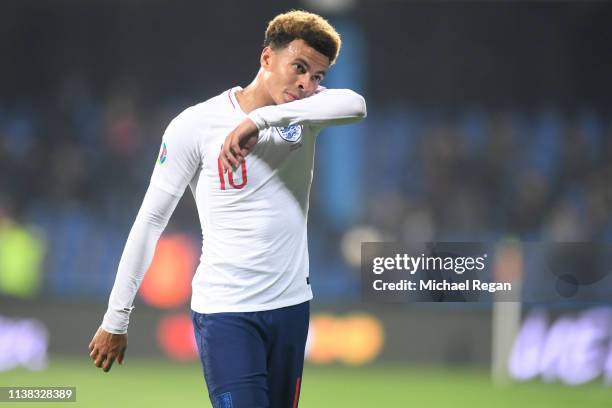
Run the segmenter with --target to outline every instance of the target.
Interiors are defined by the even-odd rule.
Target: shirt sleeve
[[[366,117],[366,103],[362,96],[349,89],[324,89],[311,96],[303,99],[283,104],[267,106],[256,109],[249,113],[248,117],[252,120],[260,131],[270,127],[285,127],[296,124],[309,125],[324,127],[351,123],[356,122]]]
[[[154,186],[150,185],[146,193],[142,204],[128,237],[119,265],[114,285],[110,297],[108,307],[101,326],[107,332],[121,334],[127,333],[130,314],[133,308],[133,302],[142,280],[152,261],[157,243],[171,216],[180,198]]]
[[[186,187],[196,173],[201,163],[201,158],[198,137],[191,123],[188,111],[185,111],[175,118],[169,125],[164,133],[159,156],[156,163],[151,179],[151,184],[173,195],[182,196]]]

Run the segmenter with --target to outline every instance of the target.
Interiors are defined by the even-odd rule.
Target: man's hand
[[[127,345],[127,334],[114,334],[107,332],[100,327],[89,344],[90,356],[97,367],[102,368],[104,372],[108,372],[111,368],[111,367],[116,358],[118,363],[122,365]]]
[[[245,118],[226,138],[219,156],[219,160],[225,174],[228,170],[237,169],[241,164],[244,159],[250,152],[257,142],[259,133],[255,124],[250,118]]]

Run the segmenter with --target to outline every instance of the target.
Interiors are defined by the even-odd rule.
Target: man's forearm
[[[154,255],[156,245],[172,214],[180,198],[170,194],[154,186],[150,186],[147,192],[126,243],[119,265],[114,285],[110,296],[108,308],[102,323],[102,328],[109,333],[122,334],[127,332],[130,314],[135,296]]]
[[[278,105],[267,106],[253,110],[248,116],[260,130],[270,127],[284,127],[295,124],[309,124],[323,126],[330,126],[351,123],[363,119],[367,113],[365,100],[362,96],[349,89],[326,89],[314,95],[300,100]]]

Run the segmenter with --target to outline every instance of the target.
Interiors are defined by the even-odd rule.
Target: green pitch
[[[355,368],[334,367],[326,368],[306,366],[304,374],[300,408],[386,407],[471,408],[521,408],[612,407],[612,389],[604,387],[601,382],[575,388],[537,382],[510,386],[505,388],[496,388],[491,385],[486,372],[481,371],[454,369],[424,369],[415,367],[379,366]],[[0,403],[0,408],[5,406],[26,407],[56,406],[69,407],[173,407],[210,407],[199,366],[195,364],[182,365],[164,362],[154,362],[132,359],[128,358],[123,366],[115,365],[110,373],[104,373],[85,360],[52,360],[47,371],[39,372],[30,372],[23,369],[0,373],[0,386],[77,386],[77,403],[24,403],[14,404]]]

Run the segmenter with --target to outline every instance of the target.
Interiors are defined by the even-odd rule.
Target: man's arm
[[[96,365],[108,372],[116,357],[121,364],[127,343],[127,330],[133,302],[141,282],[152,260],[157,242],[186,187],[198,169],[201,159],[197,133],[192,126],[192,112],[188,109],[175,118],[169,125],[164,134],[160,154],[151,178],[151,182],[128,238],[120,261],[114,286],[110,296],[108,309],[101,325],[90,343],[90,354]]]
[[[297,124],[318,126],[323,127],[353,123],[363,119],[367,116],[366,102],[362,96],[349,89],[325,89],[309,97],[299,100],[283,104],[266,106],[254,110],[230,133],[226,139],[219,157],[224,171],[238,167],[244,158],[256,144],[258,132],[270,127],[284,127]]]
[[[135,296],[154,255],[156,245],[172,214],[180,198],[152,185],[150,185],[129,235],[119,265],[114,285],[110,296],[108,308],[101,325],[89,345],[90,355],[97,367],[101,367],[105,372],[109,371],[115,359],[121,364],[127,347],[127,330],[129,322],[129,317]]]
[[[129,322],[129,316],[136,293],[152,260],[155,250],[158,241],[181,197],[170,194],[151,184],[146,193],[142,204],[129,235],[120,261],[114,286],[109,299],[109,306],[102,323],[102,328],[111,333],[126,334]]]
[[[349,89],[325,89],[309,97],[299,100],[279,105],[266,106],[254,110],[247,115],[255,124],[259,131],[271,127],[284,127],[296,124],[315,125],[322,127],[346,124],[356,122],[366,117],[367,113],[365,100],[362,96]]]

